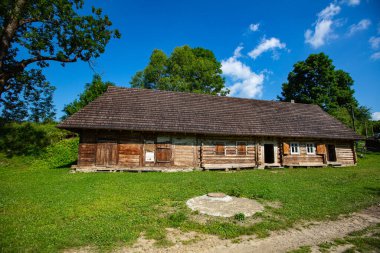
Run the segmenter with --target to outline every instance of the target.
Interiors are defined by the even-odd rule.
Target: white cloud
[[[340,10],[341,10],[340,6],[336,5],[332,3],[331,2],[329,6],[328,6],[319,13],[318,14],[318,18],[321,19],[330,19],[334,17],[335,15],[339,14]]]
[[[259,29],[260,23],[255,23],[257,24],[250,24],[249,29],[254,32],[259,31]]]
[[[369,41],[371,48],[375,50],[380,48],[380,37],[371,37],[369,40]]]
[[[360,31],[366,30],[371,24],[371,21],[368,19],[362,19],[359,23],[351,25],[349,29],[348,34],[350,36]]]
[[[284,49],[286,48],[286,44],[281,42],[279,39],[273,37],[269,39],[263,39],[257,47],[247,54],[252,58],[255,59],[263,53],[267,51],[273,51],[274,53],[273,57],[276,59],[277,57],[278,59],[278,53],[277,55],[276,49]]]
[[[380,112],[374,112],[372,115],[372,120],[377,120],[375,121],[380,120]]]
[[[233,57],[234,56],[236,58],[238,58],[242,56],[241,54],[241,50],[245,47],[241,46],[238,46],[234,51]]]
[[[376,52],[372,54],[370,58],[373,60],[379,60],[380,58],[380,52]]]
[[[350,6],[356,6],[360,4],[360,0],[343,0],[342,3],[344,3]]]
[[[315,24],[315,28],[314,32],[309,29],[306,30],[304,35],[305,37],[305,42],[311,45],[312,47],[317,48],[324,45],[328,39],[332,37],[333,30],[333,26],[338,24],[333,18],[335,16],[340,13],[341,7],[332,3],[324,9],[318,14],[318,18]]]
[[[235,50],[234,55],[226,60],[222,60],[222,68],[223,74],[231,84],[227,86],[230,90],[230,96],[250,98],[260,97],[262,94],[262,90],[264,79],[265,78],[263,73],[258,74],[251,70],[251,68],[239,60],[237,59],[241,56],[240,52],[244,47],[240,46]]]

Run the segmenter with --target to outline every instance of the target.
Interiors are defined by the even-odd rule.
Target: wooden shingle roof
[[[76,131],[80,129],[105,129],[143,131],[166,132],[202,134],[240,136],[267,136],[321,138],[336,139],[362,139],[359,135],[325,112],[318,105],[236,98],[177,92],[115,87],[110,86],[104,94],[78,112],[60,123],[57,127]]]

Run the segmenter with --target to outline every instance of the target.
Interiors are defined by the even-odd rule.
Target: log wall
[[[284,143],[288,144],[290,149],[291,149],[290,144],[294,142],[299,143],[299,150],[300,150],[299,154],[291,154],[290,150],[287,152],[289,154],[284,154],[283,159],[283,164],[286,166],[294,166],[292,165],[300,166],[304,166],[323,165],[324,163],[324,155],[322,154],[317,154],[317,153],[315,149],[315,154],[307,154],[306,144],[309,143],[314,143],[316,149],[319,142],[320,141],[311,141],[313,140],[308,141],[286,140],[285,139]]]
[[[200,155],[201,159],[199,160],[200,166],[207,169],[228,168],[237,168],[252,167],[252,168],[256,166],[256,148],[255,143],[252,139],[244,138],[237,139],[231,138],[204,138],[200,140],[201,144],[200,151]],[[245,142],[246,151],[244,154],[242,151]],[[224,154],[222,151],[222,147],[224,147]]]
[[[355,152],[351,141],[332,141],[299,139],[260,138],[209,137],[205,136],[187,135],[144,133],[125,131],[87,130],[81,132],[78,154],[78,167],[85,167],[97,166],[130,168],[143,167],[203,168],[207,169],[230,168],[250,168],[267,166],[264,161],[264,144],[274,144],[275,150],[275,165],[288,166],[296,165],[303,166],[323,165],[327,163],[326,144],[335,144],[336,162],[345,165],[352,165],[356,163]],[[300,154],[290,154],[289,147],[290,142],[299,142]],[[306,143],[314,143],[317,150],[315,154],[306,154]]]
[[[356,160],[354,148],[353,144],[348,142],[336,142],[335,145],[337,161],[338,162],[342,163],[344,165],[352,165],[356,163]]]

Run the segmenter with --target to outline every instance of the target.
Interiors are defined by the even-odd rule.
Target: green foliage
[[[73,102],[65,106],[63,110],[64,114],[63,119],[68,117],[72,115],[81,109],[101,95],[106,91],[109,86],[114,86],[114,84],[110,82],[103,82],[101,78],[101,76],[96,74],[93,78],[92,82],[85,85],[85,89],[83,93],[79,95],[79,99],[75,99]]]
[[[245,214],[243,213],[238,213],[234,215],[234,219],[240,221],[246,220],[245,219]]]
[[[143,70],[136,73],[130,82],[132,87],[186,92],[203,93],[208,94],[225,96],[229,93],[224,84],[224,80],[221,75],[222,74],[221,65],[216,59],[212,51],[201,48],[191,48],[188,46],[176,47],[169,57],[162,51],[157,49],[153,51],[148,66]]]
[[[179,211],[181,212],[177,212],[173,214],[169,215],[169,220],[170,220],[172,224],[170,225],[177,227],[186,220],[187,220],[187,215],[183,212]]]
[[[63,139],[47,147],[45,151],[41,155],[39,158],[50,168],[65,168],[69,167],[74,164],[77,160],[78,156],[78,152],[79,138],[71,138],[67,139]],[[42,165],[40,160],[39,162],[35,164],[37,167]]]
[[[309,246],[301,246],[301,247],[295,250],[288,251],[287,253],[308,253],[312,252],[311,247]]]
[[[288,75],[288,82],[282,84],[282,89],[281,96],[277,96],[280,101],[289,101],[294,100],[299,103],[316,104],[349,127],[353,127],[351,108],[353,108],[355,120],[356,129],[358,133],[364,134],[365,130],[365,124],[369,121],[370,117],[369,107],[360,106],[354,96],[354,91],[352,87],[354,82],[350,75],[342,70],[336,70],[330,58],[322,52],[318,54],[312,54],[304,61],[300,61],[293,65],[293,69]]]
[[[42,73],[42,71],[33,69],[28,72],[25,72],[17,76],[19,82],[21,82],[22,87],[16,85],[6,92],[3,100],[2,101],[2,118],[7,122],[21,122],[27,119],[34,122],[50,122],[54,120],[55,115],[55,111],[53,103],[53,95],[55,87],[50,85],[46,80]]]
[[[227,196],[228,195],[236,197],[240,197],[242,196],[241,189],[237,187],[235,187],[231,189],[227,192]]]
[[[15,0],[2,0],[0,4],[0,103],[5,108],[3,117],[10,120],[22,120],[28,116],[34,121],[39,122],[51,117],[52,110],[46,110],[51,107],[51,96],[54,88],[46,81],[41,69],[48,66],[51,61],[59,62],[63,65],[80,60],[88,62],[92,59],[101,56],[111,38],[120,38],[120,33],[116,30],[111,29],[112,23],[107,16],[102,14],[103,10],[93,7],[90,15],[83,15],[83,0],[37,0],[33,1]]]
[[[0,151],[8,155],[6,156],[21,155],[38,155],[42,153],[48,146],[55,143],[71,134],[65,130],[61,130],[55,127],[55,124],[20,123],[9,123],[0,127]]]
[[[380,120],[376,121],[371,121],[371,127],[373,127],[373,132],[376,133],[380,133]]]
[[[354,82],[353,81],[349,74],[341,70],[335,70],[335,67],[329,57],[323,53],[312,54],[304,61],[297,62],[294,66],[293,70],[288,74],[288,82],[282,85],[282,92],[280,97],[277,97],[282,101],[289,101],[293,99],[297,102],[311,104],[317,104],[326,111],[340,107],[357,106],[357,102],[353,95],[354,93],[352,86]]]
[[[116,247],[131,244],[143,233],[149,238],[155,238],[161,246],[167,243],[165,227],[179,227],[185,231],[195,231],[217,235],[223,238],[235,238],[241,235],[267,236],[270,231],[287,228],[298,222],[331,219],[379,203],[380,153],[370,153],[360,160],[357,167],[313,169],[285,169],[280,173],[273,173],[267,170],[248,170],[237,173],[204,172],[178,173],[69,173],[68,165],[76,159],[77,138],[62,140],[47,148],[45,153],[38,157],[18,156],[7,158],[0,152],[0,225],[0,244],[3,251],[53,252],[89,246],[110,251]],[[217,218],[209,220],[205,223],[196,221],[185,204],[188,199],[210,192],[225,192],[237,186],[247,197],[259,193],[267,201],[277,201],[281,203],[281,208],[265,209],[257,223],[240,225],[233,219]]]
[[[343,238],[335,239],[334,242],[329,244],[326,250],[322,250],[322,252],[331,252],[331,247],[338,245],[348,245],[349,247],[345,252],[380,252],[380,224],[370,226],[360,231],[356,231],[351,233],[347,236]],[[320,250],[325,248],[320,244]]]
[[[367,126],[367,131],[368,133],[372,133],[371,125],[371,121],[369,121],[370,116],[371,117],[370,113],[369,108],[368,108],[364,106],[360,106],[353,109],[354,119],[356,132],[361,133],[359,134],[365,135],[366,133],[366,128]],[[328,113],[336,118],[347,126],[351,128],[353,128],[353,124],[352,113],[350,108],[341,107],[337,107],[328,111]]]

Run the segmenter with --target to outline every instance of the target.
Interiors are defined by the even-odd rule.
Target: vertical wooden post
[[[279,146],[280,161],[279,162],[282,167],[283,165],[283,141],[281,138],[278,146]]]
[[[199,151],[200,165],[201,169],[203,166],[203,141],[201,140],[200,150]]]
[[[259,141],[256,141],[255,155],[256,167],[259,167],[260,163],[259,158],[259,147],[260,149]]]

